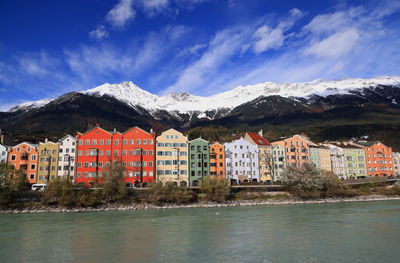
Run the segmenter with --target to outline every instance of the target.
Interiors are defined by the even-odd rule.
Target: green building
[[[197,138],[189,142],[189,186],[198,186],[203,177],[210,175],[209,168],[209,142],[201,138]]]

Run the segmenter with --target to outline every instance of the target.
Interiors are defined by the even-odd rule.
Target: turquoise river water
[[[72,213],[0,215],[0,262],[94,262],[250,262],[378,262],[400,262],[400,201],[376,201],[345,203],[246,207],[177,209],[167,210]]]

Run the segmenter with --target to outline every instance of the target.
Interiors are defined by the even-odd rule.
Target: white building
[[[327,147],[329,147],[331,158],[331,160],[332,172],[336,175],[341,178],[346,179],[345,174],[344,152],[343,148],[333,144],[326,144]]]
[[[226,173],[227,179],[236,181],[237,182],[260,181],[259,165],[258,154],[258,146],[247,141],[242,138],[236,140],[229,143],[224,144],[225,148],[226,162]]]
[[[395,174],[396,176],[400,176],[400,153],[398,152],[393,152],[393,158],[394,166]]]
[[[7,149],[6,147],[0,144],[0,163],[5,163],[7,162],[7,158],[8,154]]]
[[[73,181],[75,180],[75,169],[76,153],[76,149],[77,139],[71,135],[67,135],[65,136],[59,140],[59,148],[58,177],[61,177],[68,178]]]

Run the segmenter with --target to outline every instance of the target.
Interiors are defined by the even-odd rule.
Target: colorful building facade
[[[198,186],[201,180],[205,177],[210,175],[210,171],[209,148],[209,142],[201,138],[197,138],[189,142],[189,186]]]
[[[273,166],[273,181],[282,181],[282,178],[286,168],[286,162],[285,155],[286,157],[285,151],[285,147],[281,145],[283,143],[273,142],[272,145]]]
[[[160,134],[157,138],[156,152],[157,152],[156,158],[157,162],[156,168],[157,174],[157,181],[164,185],[167,183],[171,183],[182,186],[189,186],[188,160],[189,162],[188,155],[188,138],[181,133],[174,129],[170,129]]]
[[[343,154],[343,159],[345,171],[344,179],[348,179],[365,178],[367,175],[365,156],[365,152],[363,147],[347,142],[335,142],[333,143],[329,143],[330,145],[342,148]]]
[[[134,127],[123,133],[121,145],[122,163],[125,168],[126,166],[126,181],[138,185],[139,183],[145,186],[154,182],[156,174],[155,170],[156,166],[156,135],[153,131],[147,132],[138,127]]]
[[[59,145],[58,166],[58,177],[68,179],[72,181],[75,181],[76,158],[76,156],[77,138],[70,135],[66,135],[58,141]]]
[[[330,172],[332,171],[331,157],[331,153],[329,148],[324,146],[320,146],[319,151],[320,149],[320,169],[325,171]]]
[[[13,170],[10,175],[11,178],[14,177],[16,170],[21,170],[31,184],[36,183],[37,177],[38,152],[38,145],[29,143],[28,142],[24,142],[8,149],[8,163]]]
[[[223,145],[219,143],[215,143],[209,146],[210,150],[210,176],[222,179],[225,179],[226,174],[225,165],[225,149]]]
[[[53,180],[57,178],[58,172],[58,157],[59,147],[58,143],[51,142],[46,139],[45,143],[40,142],[38,149],[38,161],[37,184],[46,184]]]
[[[265,182],[270,182],[272,181],[273,169],[273,156],[272,152],[273,150],[271,145],[263,136],[262,130],[261,129],[258,133],[246,132],[244,139],[249,142],[255,145],[257,145],[258,149],[258,150],[260,181]]]
[[[344,158],[344,149],[334,144],[327,144],[325,145],[329,148],[330,154],[332,172],[339,177],[343,179],[346,179],[346,172]]]
[[[394,176],[395,174],[393,155],[392,148],[385,145],[379,141],[373,141],[369,142],[361,141],[354,144],[364,147],[366,161],[367,171],[368,176]]]
[[[109,132],[97,126],[85,133],[78,133],[77,136],[78,143],[77,148],[77,159],[76,182],[89,184],[93,186],[97,178],[100,183],[104,174],[112,164],[118,164],[124,167],[123,175],[127,183],[138,185],[147,184],[154,182],[155,172],[155,134],[152,132],[149,133],[137,127],[130,129],[124,133],[117,132],[116,130]]]
[[[232,182],[236,182],[236,183],[253,181],[260,182],[258,150],[258,146],[247,141],[241,138],[234,141],[224,144],[225,150],[226,170],[227,178]]]
[[[285,139],[284,139],[286,151],[286,159],[287,165],[295,166],[300,167],[305,163],[311,164],[310,150],[310,147],[318,147],[318,145],[317,145],[311,141],[310,141],[306,135],[301,135],[297,134],[293,136]]]

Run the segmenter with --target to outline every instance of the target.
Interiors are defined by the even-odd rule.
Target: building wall
[[[222,179],[225,179],[226,174],[225,165],[225,149],[223,145],[218,143],[213,143],[215,144],[210,145],[210,176],[215,177]]]
[[[23,142],[15,146],[8,149],[8,164],[15,170],[22,170],[27,177],[28,181],[32,184],[36,183],[37,174],[38,154],[37,148],[38,146]],[[15,172],[10,173],[10,177],[14,176]]]
[[[44,142],[46,143],[39,142],[38,155],[39,156],[38,161],[37,184],[46,184],[53,180],[57,178],[58,170],[58,155],[59,149],[58,143],[50,142]]]
[[[309,148],[310,152],[310,161],[312,165],[318,169],[321,169],[321,163],[320,148],[318,147],[311,147]]]
[[[143,184],[152,184],[155,180],[156,174],[155,170],[156,166],[156,143],[155,141],[156,137],[156,133],[149,133],[137,127],[135,127],[123,133],[122,143],[122,162],[126,169],[126,181],[134,184],[136,180]]]
[[[195,139],[189,142],[189,186],[198,186],[201,180],[205,177],[210,175],[210,171],[209,148],[209,142],[200,138]]]
[[[320,152],[319,151],[320,159],[320,169],[324,170],[325,171],[331,172],[332,170],[331,160],[330,156],[331,157],[329,148],[325,147],[321,147],[319,148]]]
[[[286,167],[286,162],[285,155],[286,157],[285,151],[285,147],[278,143],[272,143],[273,147],[272,146],[273,166],[273,181],[282,181],[282,177],[285,171]]]
[[[99,127],[95,127],[95,128],[84,133],[77,133],[77,152],[76,165],[77,163],[75,182],[78,183],[84,183],[90,185],[94,183],[96,177],[101,181],[102,174],[106,167],[110,166],[113,160],[118,160],[120,151],[116,149],[117,156],[114,151],[113,146],[117,141],[117,147],[119,146],[120,142],[118,134],[113,134]]]
[[[399,152],[395,152],[394,154],[393,152],[393,158],[395,173],[396,176],[400,176],[400,154]]]
[[[258,152],[258,146],[253,144],[241,138],[232,142],[224,144],[225,148],[226,171],[228,179],[238,181],[236,182],[251,181],[260,181],[259,169]]]
[[[379,142],[378,142],[370,146],[364,146],[368,176],[394,176],[395,174],[394,162],[393,157],[392,148],[386,146]]]
[[[361,148],[343,148],[344,154],[345,172],[345,176],[348,178],[356,178],[368,176],[367,175],[365,157],[365,153],[363,148],[359,147]]]
[[[161,182],[163,184],[170,182],[174,183],[178,185],[189,185],[188,170],[188,140],[186,136],[179,132],[173,129],[168,129],[170,130],[165,131],[157,137],[156,153],[157,151],[156,160],[157,164],[156,168],[157,174],[157,182]]]
[[[332,172],[341,178],[346,179],[346,173],[344,159],[344,152],[343,148],[338,147],[334,145],[326,145],[329,147],[330,153],[331,164]]]
[[[310,158],[309,143],[299,135],[295,135],[291,137],[284,140],[285,141],[286,155],[286,161],[288,165],[296,166],[300,167],[305,163],[310,163]]]
[[[70,135],[68,135],[59,140],[59,144],[58,167],[58,177],[66,178],[72,180],[70,181],[75,181],[76,158],[76,154],[77,154],[76,150],[77,144],[77,138]]]
[[[8,152],[6,147],[0,144],[0,163],[5,163],[7,162]]]

